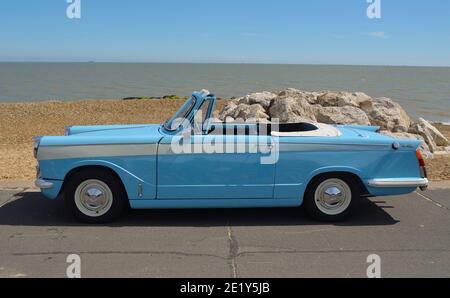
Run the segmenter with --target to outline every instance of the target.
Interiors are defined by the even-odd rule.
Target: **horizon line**
[[[412,67],[435,68],[450,68],[450,65],[419,65],[397,64],[361,64],[331,63],[327,64],[323,63],[289,63],[267,62],[173,62],[139,61],[97,61],[93,60],[81,61],[49,61],[41,60],[43,61],[30,60],[18,61],[0,60],[0,63],[61,63],[100,64],[200,64],[235,65],[288,65],[309,66],[358,66],[381,67]]]

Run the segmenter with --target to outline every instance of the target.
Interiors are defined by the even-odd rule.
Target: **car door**
[[[184,138],[184,148],[190,149],[182,152],[178,149],[174,150],[173,146],[175,135],[166,135],[160,143],[158,153],[158,199],[269,199],[273,198],[275,171],[275,165],[263,162],[271,145],[271,137],[267,135],[250,135],[245,133],[228,134],[226,129],[220,129],[196,134]]]

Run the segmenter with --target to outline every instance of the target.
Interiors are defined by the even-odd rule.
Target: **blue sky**
[[[369,19],[366,14],[367,0],[258,0],[189,0],[81,0],[81,20],[69,20],[66,15],[67,0],[18,1],[14,0],[2,0],[0,6],[0,61],[93,61],[154,62],[286,63],[314,64],[415,65],[450,66],[450,0],[382,0],[382,18],[378,20]]]

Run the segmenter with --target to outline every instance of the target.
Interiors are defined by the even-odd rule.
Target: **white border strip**
[[[127,145],[94,145],[72,146],[45,146],[39,147],[37,158],[39,160],[57,160],[66,159],[85,158],[108,157],[140,156],[156,156],[158,144],[129,144]]]

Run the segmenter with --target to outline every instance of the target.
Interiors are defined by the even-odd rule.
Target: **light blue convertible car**
[[[283,207],[298,207],[303,205],[309,215],[321,221],[338,221],[347,218],[356,208],[358,200],[363,197],[407,194],[428,185],[425,165],[419,150],[420,142],[413,140],[399,140],[378,134],[379,127],[331,125],[311,123],[278,124],[275,119],[269,124],[257,122],[253,123],[238,122],[228,123],[216,122],[210,118],[215,108],[216,96],[204,91],[194,93],[173,117],[161,125],[77,126],[66,128],[66,136],[39,137],[35,139],[34,150],[39,164],[36,183],[46,198],[53,199],[63,197],[69,210],[78,220],[91,223],[104,223],[117,218],[127,206],[136,209]]]

